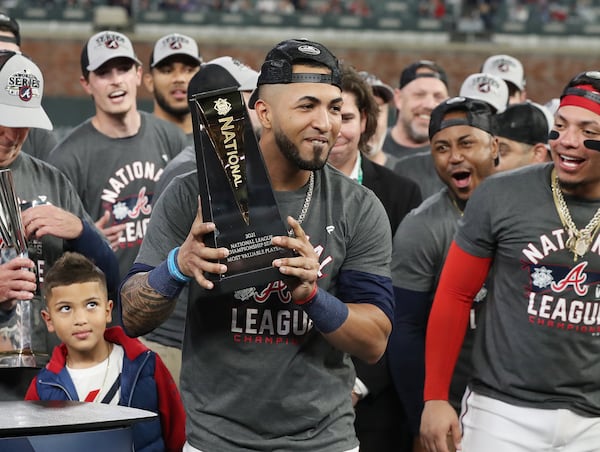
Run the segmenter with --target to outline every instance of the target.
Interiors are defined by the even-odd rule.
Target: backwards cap
[[[173,56],[181,56],[194,62],[196,66],[200,65],[202,61],[196,41],[192,38],[188,36],[176,33],[172,33],[162,37],[155,44],[150,59],[150,67],[154,68],[166,59]]]
[[[570,80],[561,95],[559,108],[565,106],[569,105],[581,107],[600,115],[600,72],[596,71],[586,71],[578,74]]]
[[[482,67],[481,72],[483,72],[495,75],[512,84],[522,91],[526,85],[525,81],[523,65],[518,59],[508,55],[494,55],[487,58]]]
[[[494,114],[490,105],[486,102],[479,100],[459,96],[447,99],[438,105],[431,113],[429,127],[429,138],[431,139],[439,131],[449,127],[460,125],[466,125],[480,129],[494,135],[494,124],[493,122]],[[444,119],[447,114],[456,111],[464,112],[466,116],[463,118],[458,118]]]
[[[339,63],[336,57],[322,44],[304,39],[291,39],[280,42],[268,53],[262,66],[257,82],[257,86],[268,84],[313,83],[324,83],[334,85],[341,89],[341,77]],[[330,69],[331,74],[309,73],[293,73],[293,64],[311,63],[322,65]],[[250,99],[249,105],[252,109],[258,97],[258,90],[255,90]]]
[[[501,113],[506,110],[509,98],[509,92],[508,87],[504,80],[491,74],[481,73],[476,73],[468,76],[464,81],[460,89],[459,96],[467,97],[484,101],[490,104],[496,113]]]
[[[513,140],[517,142],[533,145],[540,143],[546,144],[548,140],[548,135],[550,128],[547,115],[542,110],[543,107],[530,102],[514,104],[509,105],[503,113],[496,116],[496,126],[495,131],[497,136]]]
[[[3,12],[0,12],[0,30],[5,30],[11,32],[15,37],[0,36],[0,41],[13,43],[20,47],[21,42],[20,33],[20,28],[18,23],[12,18]]]
[[[113,31],[102,31],[92,36],[88,41],[82,50],[81,59],[81,68],[83,73],[94,71],[108,61],[117,58],[127,58],[139,65],[141,64],[134,51],[133,46],[128,37],[121,33]]]
[[[22,128],[40,128],[52,130],[53,125],[41,105],[44,83],[41,71],[30,59],[17,52],[4,50],[0,52],[0,125],[7,127]]]
[[[425,77],[434,78],[441,80],[448,87],[448,81],[446,73],[441,67],[432,61],[428,60],[420,60],[410,65],[403,70],[401,74],[399,87],[401,89],[416,79]]]

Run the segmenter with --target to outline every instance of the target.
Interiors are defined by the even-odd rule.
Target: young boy
[[[48,330],[56,333],[62,344],[54,349],[51,360],[31,383],[25,400],[77,400],[134,407],[158,413],[159,417],[151,421],[133,425],[135,451],[181,451],[185,440],[185,414],[181,399],[171,375],[158,356],[136,339],[128,337],[120,327],[105,328],[111,320],[112,300],[108,299],[104,273],[85,257],[77,253],[67,252],[47,272],[43,291],[47,309],[41,312]]]

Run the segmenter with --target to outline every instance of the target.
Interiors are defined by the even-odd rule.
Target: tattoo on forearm
[[[148,273],[140,273],[131,277],[123,286],[121,290],[121,303],[123,323],[128,333],[137,336],[143,335],[151,331],[165,321],[171,315],[176,303],[176,299],[168,299],[157,292],[148,284]]]

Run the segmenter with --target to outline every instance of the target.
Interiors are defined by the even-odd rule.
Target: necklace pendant
[[[583,256],[588,250],[590,245],[591,239],[588,235],[582,235],[576,239],[574,251],[578,256]]]

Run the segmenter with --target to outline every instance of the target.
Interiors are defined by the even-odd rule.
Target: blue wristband
[[[179,251],[179,247],[176,247],[169,252],[167,261],[168,269],[170,276],[176,280],[180,282],[185,283],[190,282],[192,278],[185,275],[181,272],[177,264],[177,256]]]
[[[152,288],[163,296],[169,299],[174,299],[178,297],[186,283],[185,283],[174,278],[169,271],[166,259],[148,273],[148,283]]]
[[[325,334],[330,333],[338,329],[345,321],[349,314],[349,310],[346,304],[326,291],[319,288],[316,294],[312,300],[301,306],[309,316],[315,326],[320,332]]]

